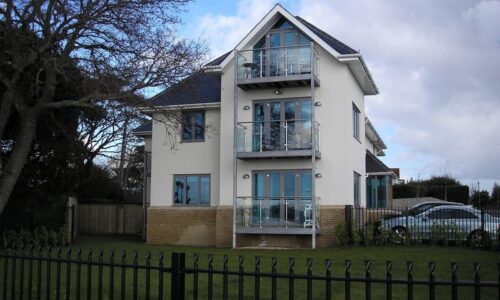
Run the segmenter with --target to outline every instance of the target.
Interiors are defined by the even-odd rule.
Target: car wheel
[[[397,245],[402,245],[406,243],[406,242],[409,238],[409,234],[406,228],[402,227],[395,227],[397,228],[393,228],[391,234],[391,242]]]
[[[475,249],[488,248],[491,246],[491,237],[488,233],[481,230],[477,230],[470,233],[470,234],[468,238],[468,244],[470,247]]]

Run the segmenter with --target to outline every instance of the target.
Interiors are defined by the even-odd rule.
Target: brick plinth
[[[148,209],[147,242],[149,244],[189,245],[198,246],[216,246],[216,221],[217,207],[151,207]]]
[[[159,244],[205,246],[232,247],[232,206],[220,206],[218,207],[199,207],[195,208],[177,207],[152,207],[148,209],[147,244]],[[248,234],[237,234],[237,247],[302,248],[311,248],[311,235],[270,235]],[[335,226],[345,221],[344,206],[330,206],[322,205],[320,211],[320,234],[317,235],[316,244],[317,248],[334,246],[335,241]]]

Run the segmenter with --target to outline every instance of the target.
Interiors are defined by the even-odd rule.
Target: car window
[[[418,215],[423,212],[424,212],[433,207],[433,205],[431,204],[426,204],[414,208],[409,211],[410,215]]]
[[[430,212],[427,216],[430,219],[448,219],[452,218],[452,211],[448,209],[440,209],[442,210],[438,210]]]
[[[478,219],[478,217],[474,214],[468,211],[459,209],[453,209],[453,213],[452,214],[453,218],[460,219]]]

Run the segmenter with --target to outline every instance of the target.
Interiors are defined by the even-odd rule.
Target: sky
[[[421,179],[436,175],[448,174],[458,179],[464,184],[477,186],[478,181],[482,189],[490,190],[494,182],[500,182],[500,1],[444,0],[397,1],[347,0],[309,0],[295,1],[288,0],[279,2],[293,14],[304,18],[353,48],[361,52],[380,91],[378,95],[365,97],[366,112],[388,147],[385,157],[380,157],[388,166],[400,168],[402,179]],[[189,4],[181,16],[184,23],[179,29],[181,35],[206,41],[212,58],[232,49],[273,6],[277,2],[266,0],[213,1],[201,0]]]

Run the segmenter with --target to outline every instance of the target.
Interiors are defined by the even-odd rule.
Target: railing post
[[[392,261],[386,261],[386,296],[387,300],[391,300],[392,298]]]
[[[435,262],[429,262],[429,300],[434,300],[435,298],[435,277],[434,273],[435,269]]]
[[[480,288],[480,273],[479,275],[480,269],[480,265],[479,263],[475,263],[473,264],[474,268],[474,298],[475,300],[479,300],[481,299]]]
[[[451,264],[452,276],[451,280],[452,282],[452,289],[451,293],[452,295],[452,299],[454,300],[458,299],[457,286],[457,272],[458,266],[456,262],[452,262]]]
[[[173,252],[171,258],[172,258],[171,277],[171,299],[184,300],[185,294],[185,276],[184,272],[185,266],[185,253],[181,253]]]
[[[344,274],[345,280],[345,288],[344,286],[345,291],[345,295],[344,299],[346,300],[350,300],[351,298],[351,286],[350,288],[351,280],[350,269],[351,265],[351,261],[349,260],[345,260],[345,276]]]
[[[346,205],[345,208],[345,223],[347,240],[347,244],[350,245],[352,244],[352,205]]]
[[[413,300],[413,262],[409,261],[408,263],[407,261],[407,299],[409,300]]]
[[[366,300],[370,300],[371,298],[371,264],[370,260],[365,260],[365,298]]]

